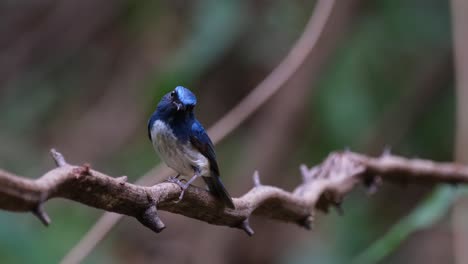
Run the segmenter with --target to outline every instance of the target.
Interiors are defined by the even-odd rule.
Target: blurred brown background
[[[237,103],[279,63],[300,35],[315,5],[315,1],[239,1],[217,0],[177,1],[5,0],[0,2],[0,167],[28,177],[38,177],[53,166],[47,150],[55,146],[71,162],[77,164],[88,162],[95,168],[115,176],[128,175],[132,182],[159,162],[147,137],[146,122],[161,96],[180,84],[191,89],[198,95],[197,116],[207,128]],[[450,2],[431,0],[338,1],[317,47],[297,73],[271,100],[217,147],[218,159],[225,184],[234,196],[240,196],[251,187],[251,175],[256,168],[260,171],[262,182],[290,190],[301,181],[298,168],[301,163],[312,165],[322,160],[330,151],[347,148],[369,154],[379,154],[386,146],[401,155],[439,160],[453,160],[455,105]],[[319,216],[313,231],[307,232],[293,225],[253,218],[252,226],[257,233],[251,239],[238,230],[210,225],[177,215],[161,213],[168,229],[156,235],[132,219],[125,218],[83,263],[348,263],[411,211],[434,188],[430,186],[385,186],[370,198],[361,189],[351,193],[344,202],[344,215],[340,217],[336,212]],[[68,201],[51,200],[46,207],[54,222],[47,229],[30,215],[0,212],[0,263],[56,263],[70,250],[100,215],[101,211]],[[454,263],[450,214],[446,214],[429,228],[413,233],[408,239],[384,248],[391,254],[381,263]]]

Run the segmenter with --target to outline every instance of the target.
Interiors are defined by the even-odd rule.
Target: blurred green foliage
[[[410,235],[414,232],[428,228],[429,228],[442,218],[447,215],[449,209],[460,193],[461,192],[456,193],[453,187],[447,186],[437,188],[416,208],[407,216],[403,218],[389,230],[387,234],[374,243],[367,249],[358,255],[352,262],[356,264],[366,264],[377,263],[383,260],[388,255],[398,248],[401,243]],[[463,193],[466,195],[466,188]]]

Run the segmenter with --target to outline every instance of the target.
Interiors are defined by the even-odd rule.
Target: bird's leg
[[[183,198],[185,191],[190,185],[193,182],[200,176],[200,174],[198,170],[195,170],[195,174],[193,175],[191,179],[190,179],[184,184],[183,185],[180,181],[178,182],[182,184],[178,184],[181,188],[182,189],[181,193],[179,197],[179,201],[181,201]]]

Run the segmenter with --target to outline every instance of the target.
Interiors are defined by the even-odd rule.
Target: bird
[[[148,121],[148,136],[154,148],[161,158],[167,165],[178,173],[177,176],[169,178],[168,181],[178,184],[182,190],[178,200],[182,200],[185,191],[195,179],[202,177],[210,193],[223,202],[224,206],[235,210],[234,202],[221,181],[219,169],[213,144],[201,123],[195,118],[194,109],[197,103],[196,96],[188,89],[182,86],[177,86],[174,90],[164,95],[158,104],[155,110]],[[181,176],[191,177],[186,183],[182,183],[178,178]]]

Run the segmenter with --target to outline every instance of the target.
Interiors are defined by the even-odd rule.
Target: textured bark
[[[144,225],[157,233],[166,227],[158,216],[158,209],[182,215],[216,225],[222,225],[242,229],[251,236],[254,232],[247,222],[252,214],[286,222],[292,222],[309,229],[311,226],[315,209],[327,212],[330,206],[339,206],[344,195],[361,182],[372,191],[381,180],[427,183],[439,182],[454,183],[468,183],[468,167],[452,163],[441,163],[419,159],[407,159],[386,153],[380,157],[373,158],[348,151],[333,153],[321,164],[310,169],[303,165],[301,166],[302,182],[293,192],[288,192],[276,187],[261,185],[258,173],[254,173],[254,187],[240,198],[233,198],[236,209],[226,208],[205,190],[192,186],[187,189],[183,201],[178,201],[181,189],[177,184],[166,182],[147,187],[126,183],[126,177],[113,178],[97,171],[90,169],[89,165],[75,166],[67,164],[61,154],[52,149],[52,154],[58,166],[37,180],[26,179],[0,170],[0,209],[12,211],[31,211],[46,225],[50,222],[42,207],[44,202],[52,198],[61,197],[104,210],[134,217]]]

